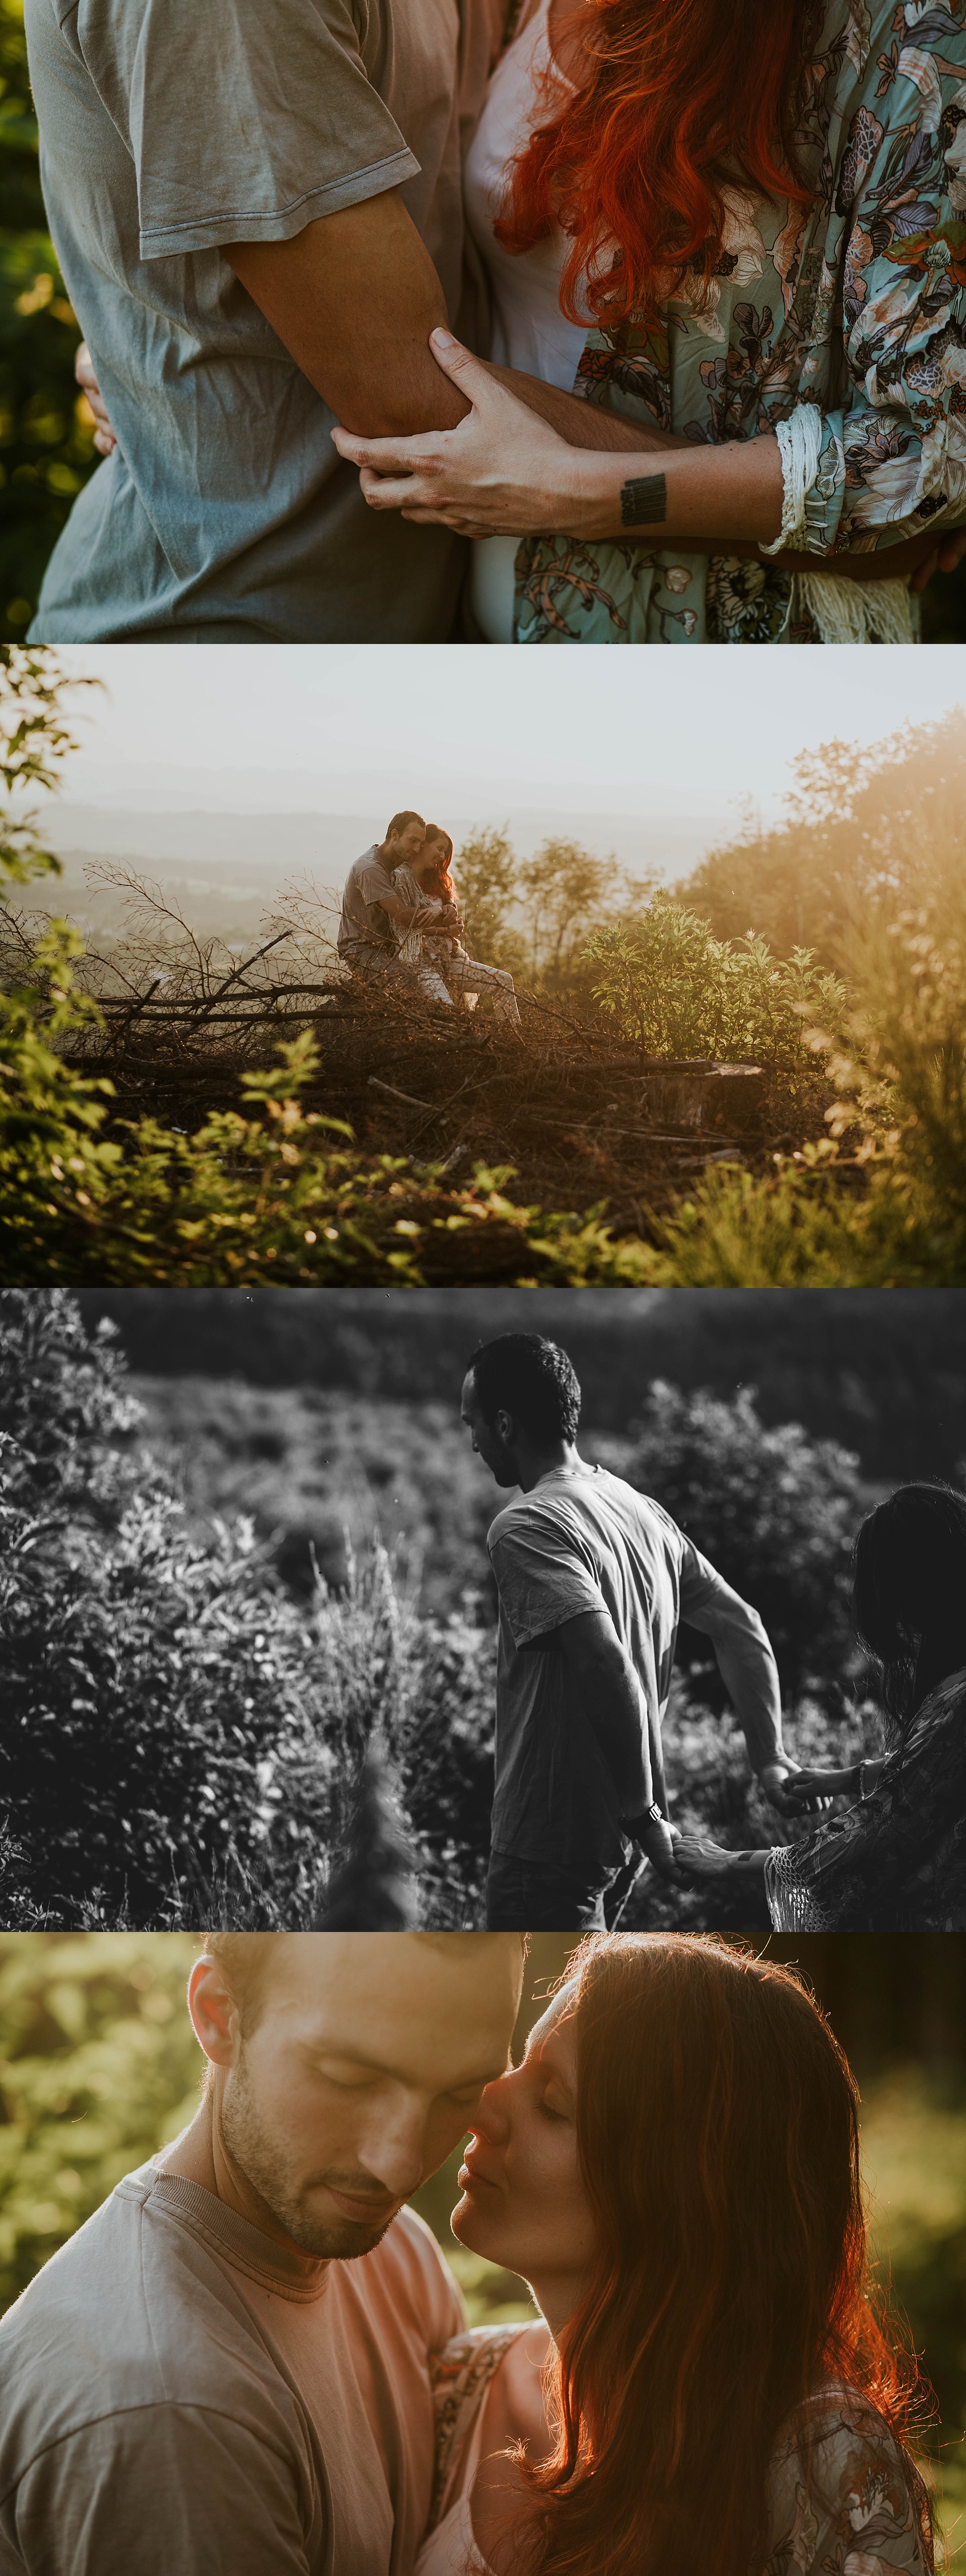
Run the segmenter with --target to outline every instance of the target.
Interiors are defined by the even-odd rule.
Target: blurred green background
[[[21,641],[34,610],[45,565],[76,495],[99,460],[93,447],[91,415],[74,382],[74,355],[81,334],[67,297],[47,228],[38,170],[37,135],[29,84],[21,0],[0,0],[0,640]]]
[[[53,2251],[95,2210],[120,2178],[177,2133],[196,2109],[202,2064],[183,2003],[185,1979],[198,1945],[189,1934],[26,1934],[0,1937],[0,2310],[10,2304]],[[876,2259],[934,2386],[942,2422],[929,2447],[938,2471],[949,2567],[965,2576],[966,2547],[966,1935],[773,1937],[768,1954],[805,1967],[855,2068],[863,2095],[863,2154]],[[459,2152],[416,2198],[461,2279],[472,2322],[529,2314],[525,2285],[454,2244],[448,2228]],[[564,1969],[571,1944],[564,1934],[533,1937],[516,2046],[539,2014],[550,1981]]]
[[[92,443],[92,422],[88,407],[78,396],[73,374],[75,348],[81,335],[67,297],[47,230],[38,172],[36,131],[29,85],[23,24],[23,0],[0,0],[0,640],[21,641],[35,607],[44,567],[75,496],[99,461]],[[926,595],[924,613],[925,640],[939,644],[966,640],[966,563],[955,576],[937,578]]]

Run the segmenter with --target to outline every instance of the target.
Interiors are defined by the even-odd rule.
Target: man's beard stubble
[[[226,2086],[222,2102],[220,2127],[224,2144],[241,2174],[301,2252],[317,2259],[351,2259],[368,2254],[380,2242],[396,2213],[396,2204],[371,2227],[344,2218],[330,2224],[313,2217],[305,2202],[306,2181],[297,2183],[278,2139],[267,2130],[248,2079],[243,2053]],[[331,2167],[311,2174],[311,2187],[327,2184],[346,2193],[364,2194],[372,2185],[367,2175],[347,2175]]]

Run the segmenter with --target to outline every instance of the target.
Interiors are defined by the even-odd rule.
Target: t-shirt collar
[[[285,2248],[241,2216],[204,2187],[182,2176],[161,2171],[147,2174],[154,2203],[239,2270],[283,2297],[305,2304],[320,2297],[329,2267],[327,2258],[316,2258]]]

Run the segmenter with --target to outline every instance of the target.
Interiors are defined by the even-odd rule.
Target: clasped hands
[[[622,1819],[624,1832],[637,1844],[659,1876],[683,1886],[702,1879],[720,1877],[738,1864],[738,1856],[705,1837],[684,1833],[665,1818],[659,1822],[646,1814]],[[763,1767],[758,1776],[770,1804],[784,1815],[822,1814],[830,1809],[834,1792],[854,1786],[854,1771],[803,1770],[786,1756]]]

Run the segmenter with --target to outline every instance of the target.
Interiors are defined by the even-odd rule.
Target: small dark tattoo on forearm
[[[626,481],[621,492],[621,524],[626,527],[651,526],[665,523],[667,514],[666,477],[661,474]]]

